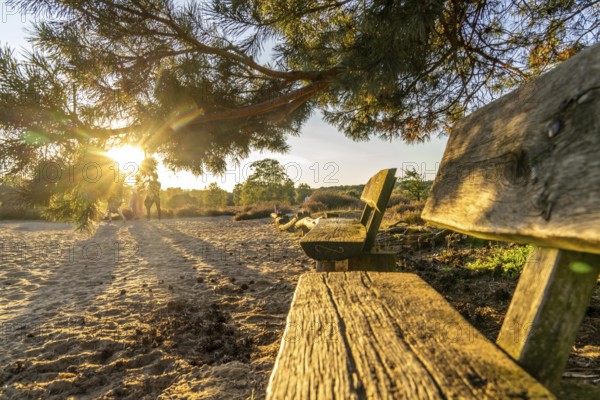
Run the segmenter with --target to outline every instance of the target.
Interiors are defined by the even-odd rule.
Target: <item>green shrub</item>
[[[228,195],[226,191],[220,188],[215,182],[209,184],[207,188],[203,193],[203,202],[205,207],[210,208],[216,209],[221,208],[226,206],[228,201]]]
[[[0,206],[0,220],[45,220],[40,210],[35,208],[30,208],[10,206]]]
[[[167,199],[165,203],[169,209],[175,209],[193,206],[195,205],[199,205],[200,202],[189,193],[187,191],[182,193],[177,193]]]
[[[420,225],[424,224],[424,222],[421,218],[421,211],[417,210],[413,210],[411,211],[409,210],[398,214],[397,221],[405,223],[411,225]]]
[[[318,191],[312,194],[310,200],[311,202],[320,203],[324,204],[329,210],[341,209],[350,208],[358,208],[361,204],[359,200],[351,196],[332,191],[322,190],[324,191]]]
[[[189,217],[197,217],[202,216],[202,209],[198,207],[190,206],[186,207],[182,207],[174,210],[174,216],[178,218]]]
[[[388,202],[387,207],[388,208],[389,208],[402,204],[406,204],[411,202],[408,198],[401,194],[392,194]]]
[[[399,179],[399,186],[401,193],[410,198],[418,201],[423,200],[427,198],[431,183],[424,180],[422,175],[413,168],[412,170],[403,170],[403,177]]]
[[[300,204],[304,202],[305,198],[309,196],[313,193],[313,189],[307,184],[303,183],[300,183],[295,190],[295,196],[296,204]]]
[[[503,247],[493,247],[490,254],[484,258],[475,260],[466,264],[464,268],[475,270],[483,270],[500,271],[504,277],[511,278],[517,278],[526,262],[528,256],[533,247],[530,245],[515,245],[507,248]]]
[[[239,213],[235,215],[233,219],[236,221],[257,219],[270,217],[270,214],[274,212],[276,204],[281,213],[288,213],[292,210],[286,205],[282,205],[278,203],[272,202],[263,202],[251,207],[246,207]]]
[[[425,201],[411,201],[407,203],[400,203],[389,208],[389,212],[396,213],[400,215],[407,212],[413,212],[417,211],[421,213],[425,205]]]
[[[202,217],[226,216],[234,216],[236,213],[234,211],[226,209],[216,209],[212,208],[214,209],[205,209],[204,208]]]
[[[287,176],[285,168],[276,160],[272,159],[264,159],[250,164],[254,171],[242,185],[234,188],[234,199],[235,204],[250,205],[254,205],[263,202],[279,201],[282,202],[293,203],[296,194],[293,181]]]
[[[167,208],[161,208],[161,219],[167,219],[174,218],[175,216],[175,210]],[[152,207],[151,212],[151,218],[154,219],[158,219],[158,213],[155,207]],[[146,213],[146,209],[144,208],[141,216],[140,217],[141,219],[145,219],[147,214]]]
[[[327,207],[326,205],[320,202],[312,201],[303,203],[302,207],[308,211],[308,212],[313,213],[324,211],[328,208]]]
[[[228,215],[230,216],[236,214],[229,210],[224,209],[220,209],[214,208],[204,209],[197,207],[184,207],[173,211],[176,218],[197,217],[208,217]]]

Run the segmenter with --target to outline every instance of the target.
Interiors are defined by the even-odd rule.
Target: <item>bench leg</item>
[[[571,348],[595,287],[600,267],[600,255],[545,248],[536,248],[530,256],[522,273],[496,343],[522,365],[524,369],[551,390],[556,389],[563,373]]]
[[[335,272],[336,270],[336,261],[317,261],[316,266],[316,271],[319,272]]]
[[[361,253],[346,260],[330,261],[317,261],[316,270],[318,272],[334,272],[357,271],[368,271],[391,272],[395,271],[396,267],[396,259],[394,253]]]
[[[352,257],[348,259],[348,264],[347,271],[369,271],[392,272],[396,270],[396,261],[394,253],[364,253]]]

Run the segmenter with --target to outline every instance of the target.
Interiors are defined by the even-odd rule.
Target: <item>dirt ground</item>
[[[294,234],[278,232],[268,219],[234,222],[228,217],[102,223],[93,237],[73,233],[70,225],[39,222],[2,222],[0,229],[0,399],[234,399],[263,398],[285,326],[285,321],[296,283],[301,274],[314,269],[313,262],[304,256]],[[468,320],[493,341],[496,337],[516,283],[493,271],[478,272],[462,269],[465,258],[486,249],[470,249],[459,244],[450,252],[442,245],[431,246],[409,245],[400,237],[381,234],[378,241],[398,250],[400,270],[416,272],[444,295]],[[600,292],[598,288],[582,325],[568,365],[562,398],[581,398],[600,383]]]

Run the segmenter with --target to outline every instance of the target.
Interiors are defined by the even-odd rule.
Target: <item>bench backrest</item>
[[[438,172],[422,215],[429,223],[482,238],[534,244],[538,245],[527,260],[496,343],[516,360],[531,374],[550,388],[557,387],[578,329],[595,288],[600,267],[600,43],[585,50],[521,88],[474,112],[455,126],[449,140]]]
[[[382,220],[387,205],[396,181],[395,174],[397,169],[393,168],[379,171],[378,173],[371,177],[365,186],[361,195],[361,200],[366,203],[361,218],[361,224],[365,226],[366,230],[366,238],[363,251],[370,251],[374,244],[376,236]]]
[[[549,247],[600,254],[600,44],[585,50],[530,83],[474,112],[455,126],[450,137],[438,172],[422,215],[423,219],[433,224],[471,235],[496,240],[531,243]]]

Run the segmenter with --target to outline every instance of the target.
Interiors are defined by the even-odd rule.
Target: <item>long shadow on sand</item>
[[[209,274],[213,279],[224,278],[230,280],[238,275],[250,275],[269,285],[276,284],[276,279],[272,276],[250,266],[261,262],[253,253],[256,249],[250,249],[248,245],[242,242],[234,241],[217,246],[210,242],[186,233],[176,227],[163,223],[157,224],[153,223],[130,232],[135,236],[143,228],[145,237],[141,237],[138,243],[149,243],[147,236],[152,235],[154,239],[150,242],[152,247],[166,245],[163,251],[170,251],[177,265],[171,264],[169,268],[180,268],[180,265],[193,266],[199,274]],[[282,251],[278,252],[271,247],[265,247],[260,258],[272,260],[276,257],[282,257]],[[144,251],[141,247],[140,255],[144,258]],[[161,243],[155,239],[160,239]]]
[[[23,303],[22,310],[13,317],[2,322],[4,342],[11,340],[11,333],[17,333],[15,339],[25,333],[31,337],[37,332],[44,330],[46,320],[55,317],[58,312],[67,314],[80,311],[93,302],[94,298],[103,292],[116,265],[115,254],[116,234],[118,229],[114,226],[100,226],[93,237],[61,248],[55,243],[38,244],[39,246],[31,247],[36,254],[26,254],[18,264],[20,280],[37,283],[38,287],[31,291],[26,299],[20,299]],[[91,273],[82,273],[82,269]],[[42,268],[49,268],[41,272]]]

